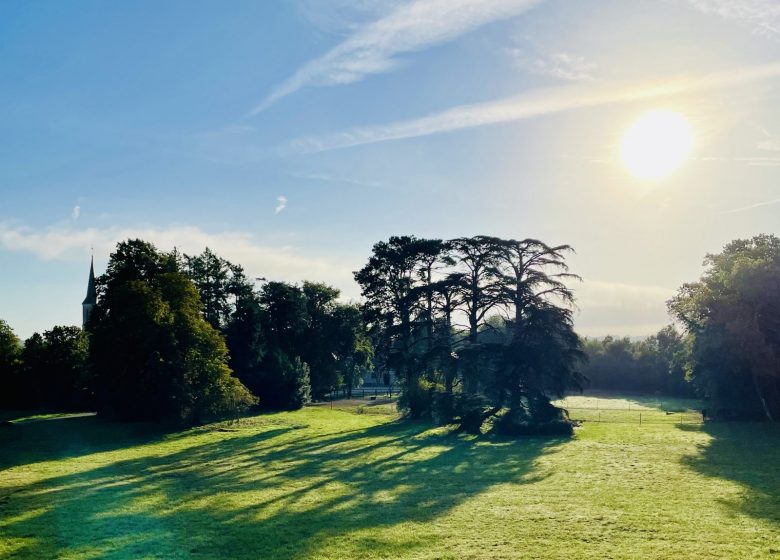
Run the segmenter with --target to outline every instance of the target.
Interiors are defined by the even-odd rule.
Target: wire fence
[[[395,386],[375,386],[373,387],[363,387],[353,388],[350,394],[346,388],[340,388],[333,391],[328,395],[328,399],[333,400],[351,398],[357,399],[364,398],[391,398],[400,394],[399,388]]]
[[[698,409],[699,403],[693,400],[647,398],[641,401],[624,398],[601,398],[600,397],[571,397],[557,401],[553,404],[566,410],[571,420],[583,422],[633,424],[699,425],[704,423],[703,411]],[[397,386],[365,386],[352,389],[351,394],[343,387],[331,392],[325,401],[315,405],[364,414],[394,414],[398,412],[395,399],[401,392]]]
[[[702,412],[693,410],[679,411],[666,411],[657,409],[641,408],[643,409],[614,408],[563,407],[568,411],[570,419],[579,421],[588,422],[643,424],[702,424],[704,420]]]

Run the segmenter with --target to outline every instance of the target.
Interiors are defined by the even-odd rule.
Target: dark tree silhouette
[[[180,271],[176,254],[159,252],[153,245],[139,240],[130,240],[119,244],[110,259],[106,274],[99,279],[100,297],[91,320],[91,360],[97,380],[98,412],[103,416],[132,420],[174,420],[187,424],[199,423],[210,416],[231,413],[256,402],[239,380],[231,375],[226,347],[222,336],[203,317],[198,291],[186,275]]]
[[[687,366],[689,375],[704,394],[711,398],[711,414],[725,417],[780,420],[780,238],[772,235],[760,235],[750,239],[732,241],[718,254],[708,254],[704,262],[706,269],[699,282],[683,285],[669,304],[670,310],[685,326],[691,338]]]

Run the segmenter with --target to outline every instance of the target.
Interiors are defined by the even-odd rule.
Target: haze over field
[[[207,245],[256,276],[277,280],[322,280],[341,288],[346,299],[359,296],[351,273],[363,265],[374,242],[399,233],[444,238],[480,234],[572,244],[578,253],[568,262],[585,280],[576,289],[580,311],[574,324],[581,334],[651,334],[668,321],[665,302],[681,283],[698,278],[702,254],[719,251],[727,241],[776,230],[780,197],[777,174],[780,163],[780,9],[765,0],[689,0],[577,3],[554,0],[414,0],[405,2],[300,0],[295,2],[171,3],[137,2],[104,6],[73,2],[6,3],[0,6],[0,124],[0,267],[3,271],[2,315],[23,337],[56,324],[79,324],[91,245],[99,273],[117,241],[135,236],[195,254]]]

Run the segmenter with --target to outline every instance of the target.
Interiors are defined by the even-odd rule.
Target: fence
[[[378,386],[374,387],[363,387],[353,388],[351,394],[351,398],[357,399],[374,397],[377,398],[391,398],[394,396],[398,396],[400,392],[399,388],[394,386],[389,387],[383,386]],[[347,398],[348,391],[344,388],[340,388],[331,392],[328,396],[329,399],[334,400]]]
[[[570,419],[587,422],[645,424],[674,424],[678,425],[689,424],[702,424],[704,420],[701,412],[692,410],[680,411],[665,411],[657,409],[643,408],[605,408],[565,407],[568,412]]]

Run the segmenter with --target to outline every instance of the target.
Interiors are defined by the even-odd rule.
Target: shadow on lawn
[[[704,432],[711,436],[712,440],[701,446],[699,453],[686,460],[687,465],[701,473],[714,478],[731,480],[743,486],[745,490],[743,497],[737,501],[722,500],[724,504],[735,511],[772,522],[780,527],[780,469],[776,468],[780,460],[780,427],[776,424],[753,422],[711,422],[701,426],[682,426],[681,429]]]
[[[0,456],[0,474],[3,470],[13,467],[48,460],[64,459],[99,452],[120,449],[152,442],[175,433],[173,428],[150,423],[115,423],[102,421],[93,414],[64,414],[60,416],[19,422],[0,427],[0,448],[3,452]]]
[[[122,461],[16,488],[5,504],[0,503],[0,529],[6,538],[34,538],[17,551],[20,556],[51,557],[82,552],[103,558],[164,557],[296,558],[316,555],[325,545],[336,545],[348,555],[363,557],[381,550],[383,555],[436,545],[430,538],[422,542],[411,530],[395,533],[392,542],[383,542],[381,533],[370,530],[405,523],[430,521],[497,483],[525,484],[541,479],[533,470],[536,460],[565,441],[548,439],[478,440],[432,432],[430,426],[406,422],[391,422],[346,433],[322,434],[276,426],[261,432],[226,434],[225,438],[172,453]],[[43,528],[52,534],[35,534]]]

